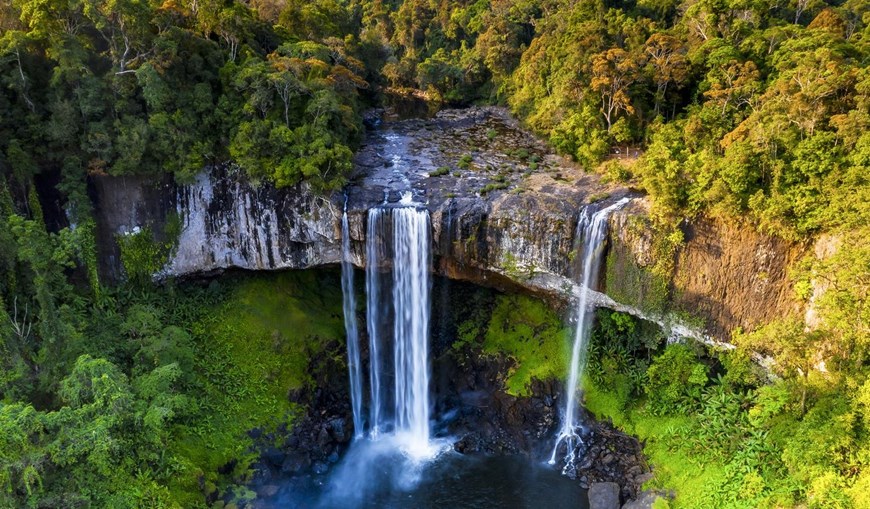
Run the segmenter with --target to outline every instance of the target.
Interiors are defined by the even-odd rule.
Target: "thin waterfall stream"
[[[369,367],[370,389],[369,418],[369,435],[374,439],[385,429],[385,416],[381,385],[381,366],[382,362],[380,345],[382,336],[381,331],[381,285],[380,264],[386,259],[386,248],[383,234],[388,226],[385,221],[385,209],[379,208],[373,208],[368,210],[367,219],[366,244],[366,322],[369,341]]]
[[[564,444],[566,448],[564,473],[573,468],[576,457],[575,449],[582,441],[579,430],[582,425],[577,416],[578,394],[586,364],[586,358],[593,314],[589,308],[589,293],[598,280],[607,233],[607,222],[612,213],[626,205],[631,199],[623,198],[609,206],[590,214],[588,207],[584,209],[578,222],[576,238],[582,242],[583,255],[580,279],[580,294],[575,313],[576,323],[569,367],[569,375],[566,387],[566,402],[562,419],[563,423],[555,442],[549,462],[555,464],[559,448]]]
[[[354,431],[354,439],[362,438],[364,426],[362,412],[362,374],[359,339],[359,332],[356,317],[356,299],[354,287],[354,271],[351,258],[349,226],[345,204],[345,209],[342,215],[341,229],[342,247],[341,277],[343,300],[343,309],[345,329],[347,338],[348,364]]]

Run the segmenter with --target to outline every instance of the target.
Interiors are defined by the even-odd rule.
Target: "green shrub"
[[[647,384],[644,389],[648,399],[648,404],[651,411],[654,415],[686,414],[694,408],[701,395],[701,390],[707,382],[707,367],[698,361],[697,357],[690,347],[684,344],[671,344],[666,348],[664,353],[655,358],[647,371]]]
[[[460,168],[466,170],[470,169],[472,166],[473,157],[469,154],[464,154],[456,165]]]

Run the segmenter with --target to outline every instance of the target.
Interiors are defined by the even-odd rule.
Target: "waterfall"
[[[567,399],[563,418],[563,423],[552,452],[549,464],[555,464],[557,451],[561,444],[565,443],[567,450],[565,458],[565,471],[573,467],[576,447],[582,441],[578,433],[577,398],[585,367],[589,336],[591,330],[592,314],[588,308],[589,294],[598,280],[598,275],[602,261],[607,231],[607,223],[609,216],[629,202],[629,198],[623,198],[613,204],[591,214],[588,207],[584,209],[578,222],[576,238],[582,239],[583,256],[582,261],[582,271],[580,275],[580,295],[576,309],[576,322],[566,390]]]
[[[381,295],[380,266],[386,255],[383,243],[386,226],[384,219],[384,209],[374,208],[368,211],[366,238],[366,312],[367,330],[369,338],[370,414],[369,424],[371,436],[376,438],[383,430],[385,425],[385,417],[383,409],[384,402],[380,380],[382,359],[380,350],[381,332],[380,328],[381,320]]]
[[[350,238],[347,213],[345,209],[342,216],[341,228],[342,250],[342,258],[341,267],[342,275],[343,309],[348,355],[348,367],[355,439],[362,438],[364,428],[362,416],[362,373],[360,355],[359,334],[356,317],[356,300],[354,288],[354,269],[351,261]]]
[[[431,227],[428,210],[416,208],[409,200],[403,200],[398,208],[384,206],[368,210],[366,234],[366,316],[369,341],[369,385],[370,389],[368,435],[372,440],[394,437],[402,450],[417,458],[430,453],[428,344],[430,313],[430,245]],[[351,381],[352,392],[363,384]],[[362,376],[362,369],[357,373],[351,370],[351,377]],[[390,278],[385,277],[385,268],[391,268]],[[392,350],[385,348],[389,340],[393,341]],[[388,328],[388,318],[392,318],[392,330]],[[355,423],[357,407],[354,401]]]
[[[430,309],[429,282],[429,244],[430,228],[428,211],[407,207],[393,209],[393,240],[394,248],[393,271],[394,338],[395,390],[395,427],[397,435],[403,435],[407,447],[416,453],[427,451],[429,447],[429,403],[428,340]]]

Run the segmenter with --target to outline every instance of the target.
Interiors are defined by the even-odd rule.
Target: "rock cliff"
[[[404,198],[431,211],[434,267],[439,274],[501,288],[521,288],[561,303],[571,297],[576,221],[583,206],[598,207],[633,193],[624,188],[607,184],[551,153],[546,146],[521,128],[500,108],[443,111],[431,120],[416,119],[387,124],[372,130],[357,155],[354,173],[345,191],[324,199],[302,185],[281,190],[264,183],[256,184],[232,167],[214,167],[191,182],[150,184],[144,179],[101,177],[95,183],[103,277],[118,278],[120,269],[116,236],[149,227],[156,232],[174,215],[182,226],[174,247],[158,277],[185,276],[232,268],[267,270],[337,264],[340,260],[340,215],[347,206],[354,264],[364,267],[366,211],[372,207],[393,205]],[[650,269],[655,260],[653,232],[646,227],[646,199],[636,195],[632,205],[612,218],[607,277],[601,284],[608,295],[597,295],[597,304],[627,310],[673,324],[674,311],[716,339],[726,340],[733,326],[753,327],[769,316],[798,308],[791,296],[787,268],[802,252],[802,248],[740,228],[706,220],[684,225],[685,244],[678,250],[672,272],[657,282]]]

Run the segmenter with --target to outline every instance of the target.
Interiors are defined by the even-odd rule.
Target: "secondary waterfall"
[[[346,209],[342,216],[341,228],[342,248],[342,260],[341,264],[342,278],[343,307],[344,321],[347,339],[349,380],[355,439],[362,438],[364,427],[362,413],[362,375],[358,327],[356,317],[356,301],[354,285],[354,270],[351,260],[349,228]]]
[[[563,441],[567,449],[565,459],[565,471],[573,467],[576,447],[581,441],[578,431],[580,425],[577,413],[577,397],[586,363],[586,357],[593,313],[588,308],[589,293],[598,280],[607,231],[607,222],[611,213],[619,209],[629,202],[630,198],[623,198],[613,204],[590,214],[588,207],[584,209],[578,222],[576,238],[581,239],[583,252],[582,269],[580,276],[580,295],[576,309],[576,323],[570,362],[570,369],[566,389],[567,398],[563,416],[563,423],[552,452],[549,464],[555,464],[557,452]]]

